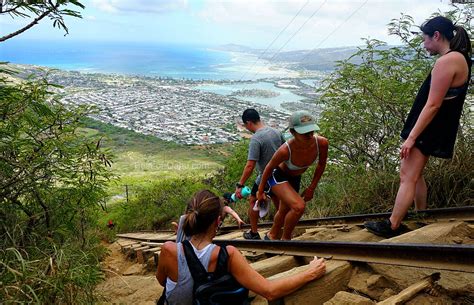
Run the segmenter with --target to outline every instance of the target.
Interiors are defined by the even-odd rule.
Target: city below
[[[316,96],[314,87],[309,86],[297,79],[269,79],[265,81],[274,83],[277,87],[291,90],[305,99],[301,101],[284,103],[278,109],[274,107],[238,99],[238,94],[244,92],[236,89],[233,97],[192,89],[199,84],[245,84],[245,82],[225,81],[202,81],[109,74],[91,73],[82,73],[73,71],[51,70],[48,74],[48,81],[63,86],[60,93],[64,94],[63,103],[77,105],[84,104],[96,106],[97,112],[90,116],[95,119],[144,134],[152,135],[164,140],[190,145],[214,144],[241,140],[243,128],[240,124],[241,113],[247,108],[256,108],[260,112],[265,123],[280,130],[285,130],[288,114],[297,109],[307,109],[318,115],[320,109],[313,101]],[[11,65],[22,72],[18,75],[25,77],[40,68],[35,66],[23,65]],[[264,97],[278,95],[270,92],[263,94],[261,90],[255,89],[253,95]],[[245,90],[246,95],[252,95],[251,90]]]

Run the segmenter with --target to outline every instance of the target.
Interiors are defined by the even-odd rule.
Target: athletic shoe
[[[255,233],[250,230],[248,231],[243,233],[243,235],[244,239],[251,240],[261,240],[261,238],[258,232]]]
[[[385,238],[389,238],[397,236],[401,234],[406,231],[406,227],[405,226],[401,224],[396,230],[392,230],[391,225],[391,223],[389,219],[384,219],[386,220],[378,221],[369,221],[364,223],[365,228],[370,232],[374,234]]]

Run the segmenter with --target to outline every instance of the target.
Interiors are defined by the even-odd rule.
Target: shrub
[[[60,102],[60,96],[53,92],[58,88],[41,76],[32,76],[24,81],[0,76],[0,237],[1,280],[0,297],[6,302],[69,303],[90,303],[93,297],[92,288],[100,277],[98,240],[91,237],[89,231],[94,223],[93,215],[99,206],[98,202],[105,196],[105,188],[112,174],[106,169],[110,163],[106,152],[100,148],[100,139],[84,138],[76,132],[79,120],[92,110],[86,107],[67,107]]]

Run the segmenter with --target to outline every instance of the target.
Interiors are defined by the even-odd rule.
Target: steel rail
[[[232,245],[240,250],[253,251],[259,251],[272,254],[298,256],[316,256],[355,262],[373,263],[382,264],[453,271],[474,273],[474,246],[470,245],[459,245],[404,243],[370,242],[300,241],[295,240],[291,241],[276,241],[233,239],[234,240],[216,240],[212,241],[219,245]],[[162,243],[173,240],[160,238],[149,238],[145,239],[124,234],[118,234],[119,237],[137,241],[156,242]]]
[[[257,251],[276,254],[299,256],[309,256],[330,257],[337,260],[344,260],[357,262],[386,264],[391,265],[406,266],[465,272],[474,272],[474,246],[470,245],[423,244],[408,243],[364,242],[290,241],[233,240],[214,240],[215,243],[219,245],[227,244],[235,246],[240,250]]]
[[[405,218],[405,220],[431,221],[434,220],[439,221],[457,219],[467,221],[474,221],[474,206],[465,206],[463,207],[455,207],[423,210],[415,212],[409,212]],[[297,227],[311,227],[325,225],[350,224],[357,225],[369,220],[390,218],[391,212],[387,212],[385,213],[361,214],[327,217],[323,218],[303,219],[298,222]],[[226,233],[230,231],[239,230],[238,226],[233,225],[231,226],[224,226],[220,228],[220,233]],[[258,223],[258,228],[270,228],[273,223],[271,222]],[[250,225],[246,224],[240,228],[250,228]]]

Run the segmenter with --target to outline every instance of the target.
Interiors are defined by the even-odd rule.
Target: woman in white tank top
[[[197,192],[189,203],[190,207],[187,212],[183,227],[186,235],[191,236],[190,242],[202,265],[211,273],[215,270],[217,263],[217,258],[220,247],[212,243],[219,225],[222,206],[219,198],[208,190]],[[268,280],[255,271],[247,262],[241,253],[234,246],[227,246],[228,258],[228,271],[244,287],[270,300],[274,300],[293,292],[308,282],[323,276],[325,272],[325,264],[324,259],[314,259],[306,270],[288,277],[272,280]],[[166,287],[166,302],[171,305],[192,305],[193,281],[188,268],[181,243],[167,242],[162,247],[156,277],[161,285]]]

